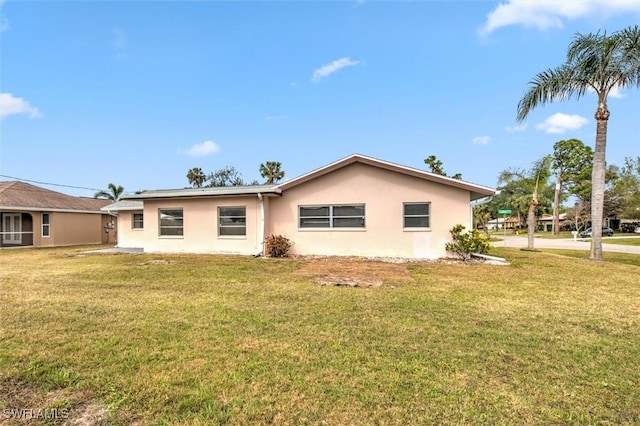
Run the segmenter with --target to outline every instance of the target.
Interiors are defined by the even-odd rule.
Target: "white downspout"
[[[256,257],[264,255],[264,250],[265,228],[266,224],[265,222],[265,218],[264,199],[261,193],[257,193],[258,198],[260,202],[260,224],[259,229],[260,245],[261,249],[259,253],[256,254]]]

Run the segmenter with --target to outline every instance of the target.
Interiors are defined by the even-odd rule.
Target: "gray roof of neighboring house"
[[[143,210],[143,201],[127,200],[121,200],[114,203],[108,205],[101,208],[102,211],[109,212],[127,211],[136,210]]]
[[[19,181],[10,181],[6,182],[0,182],[0,209],[12,209],[10,208],[39,211],[72,211],[93,212],[100,213],[100,209],[104,206],[111,203],[111,200],[72,196],[43,188]]]
[[[193,188],[162,190],[153,190],[143,191],[137,194],[125,195],[122,200],[138,200],[164,198],[203,197],[218,196],[233,196],[262,194],[267,195],[271,194],[278,195],[282,192],[277,185],[252,185],[248,186],[211,187],[201,188]]]

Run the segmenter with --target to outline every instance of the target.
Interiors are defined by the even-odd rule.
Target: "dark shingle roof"
[[[111,200],[99,199],[84,197],[75,197],[46,189],[19,181],[10,181],[6,182],[0,182],[0,208],[30,208],[36,210],[62,210],[93,211],[100,212],[101,208],[113,202]]]

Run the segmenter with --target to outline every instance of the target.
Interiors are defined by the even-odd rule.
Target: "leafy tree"
[[[241,175],[233,166],[227,166],[219,170],[214,171],[207,176],[207,180],[208,182],[207,187],[217,187],[240,186],[245,185]]]
[[[618,178],[613,181],[609,192],[612,198],[618,198],[620,205],[620,215],[626,219],[640,219],[640,156],[635,158],[630,157],[626,157],[623,165],[619,172]]]
[[[266,184],[274,184],[281,180],[285,176],[285,172],[281,170],[282,165],[280,162],[272,161],[268,161],[265,163],[261,163],[259,170],[262,177],[266,179]]]
[[[607,136],[607,126],[610,115],[607,105],[608,95],[613,88],[640,87],[640,27],[636,25],[608,35],[604,32],[576,35],[568,48],[566,62],[558,67],[538,73],[530,83],[530,86],[517,106],[517,121],[524,121],[533,109],[551,102],[566,100],[573,97],[579,99],[590,91],[596,92],[597,106],[595,117],[597,123],[592,177],[591,214],[593,234],[591,241],[590,259],[603,261],[602,240],[602,233],[606,163],[605,159]]]
[[[429,166],[431,173],[437,174],[443,176],[448,177],[443,168],[443,163],[437,159],[435,155],[431,155],[423,161]],[[461,173],[457,173],[451,176],[451,178],[461,180],[462,178]]]
[[[117,186],[113,183],[109,183],[107,191],[103,190],[99,191],[94,194],[94,198],[98,198],[107,199],[114,201],[118,201],[121,197],[125,189],[121,186]]]
[[[570,188],[576,187],[586,180],[588,180],[593,160],[593,151],[581,141],[576,139],[556,141],[553,148],[552,165],[556,178],[553,218],[553,233],[558,236],[560,230],[559,213],[560,202],[563,197],[563,190],[565,185]]]
[[[207,177],[200,167],[194,167],[188,171],[186,176],[189,182],[189,184],[196,188],[202,187],[207,180]]]

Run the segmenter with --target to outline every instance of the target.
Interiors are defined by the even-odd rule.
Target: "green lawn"
[[[636,238],[632,238],[616,239],[617,238],[610,239],[606,239],[606,243],[615,244],[627,245],[640,246],[640,236]]]
[[[72,419],[94,419],[94,424],[185,425],[226,424],[325,424],[329,425],[414,424],[640,424],[640,368],[640,287],[638,266],[614,262],[595,263],[554,253],[495,248],[494,253],[509,258],[511,266],[470,265],[446,262],[393,264],[354,259],[258,259],[243,257],[172,255],[83,255],[76,249],[0,250],[0,418],[11,409],[67,409]],[[314,278],[327,276],[382,280],[382,286],[375,288],[319,286]],[[28,424],[56,424],[52,419]]]

